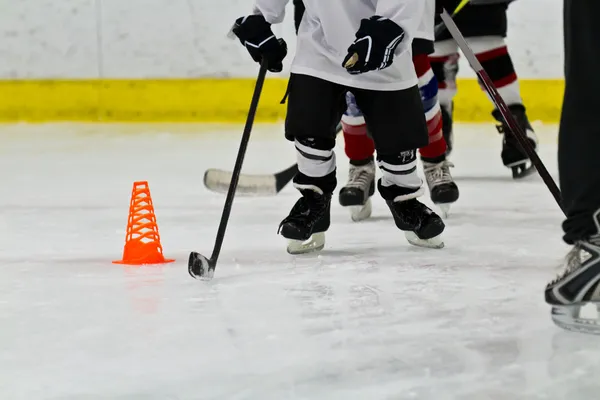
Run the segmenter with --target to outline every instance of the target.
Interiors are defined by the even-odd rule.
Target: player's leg
[[[420,148],[420,154],[423,165],[426,180],[433,203],[439,206],[445,217],[448,213],[450,205],[458,199],[459,195],[458,187],[453,180],[449,169],[453,166],[446,158],[447,145],[442,130],[443,123],[441,110],[438,98],[438,84],[430,65],[428,55],[429,51],[419,51],[418,44],[421,40],[416,39],[413,43],[413,64],[419,80],[418,84],[425,114],[429,139],[429,145]]]
[[[447,145],[442,130],[443,120],[438,99],[438,86],[427,55],[433,51],[431,41],[416,38],[413,42],[413,62],[419,81],[419,87],[427,124],[429,139],[429,144],[420,149],[421,158],[424,164],[424,170],[432,201],[442,209],[443,213],[447,214],[450,204],[456,201],[459,195],[458,188],[454,182],[449,170],[452,165],[446,158]],[[349,177],[348,182],[341,190],[339,199],[342,206],[349,206],[353,220],[357,221],[367,218],[371,215],[371,203],[369,199],[374,193],[375,169],[373,160],[374,148],[373,142],[367,131],[367,125],[352,93],[347,93],[347,100],[348,107],[342,119],[345,144],[345,151],[350,161]]]
[[[348,180],[345,186],[340,190],[339,201],[342,206],[349,208],[352,220],[359,221],[371,216],[371,204],[370,197],[374,194],[375,184],[374,144],[367,132],[367,127],[362,113],[358,107],[354,96],[350,91],[346,95],[347,108],[342,118],[342,125],[345,147],[345,152],[350,162]]]
[[[508,1],[485,5],[477,5],[469,4],[454,17],[456,24],[506,102],[515,118],[536,149],[537,139],[528,120],[520,93],[518,79],[504,39],[507,32],[507,13]],[[502,161],[505,166],[512,169],[514,178],[523,176],[530,165],[527,155],[502,121],[501,115],[497,109],[491,113],[500,123],[499,130],[503,135],[503,143],[501,155]],[[446,30],[436,37],[436,52],[432,61],[436,75],[450,74],[457,69],[457,57],[453,54],[449,55],[445,48],[447,41],[451,40],[450,33]],[[445,102],[444,96],[440,95],[443,107]],[[450,111],[446,119],[453,117]]]
[[[449,156],[453,148],[453,101],[457,91],[456,78],[459,68],[458,59],[459,61],[458,47],[456,43],[452,38],[445,37],[441,40],[436,40],[434,46],[434,51],[429,57],[432,70],[437,81],[438,85],[438,100],[441,106],[442,124],[442,132],[447,145],[447,155]]]
[[[295,143],[299,171],[292,182],[302,195],[286,218],[280,224],[279,233],[289,240],[288,252],[295,254],[323,249],[324,244],[324,233],[330,226],[330,206],[332,194],[336,186],[336,167],[334,150],[335,142],[335,129],[345,107],[344,97],[345,89],[339,85],[312,76],[292,74],[290,81],[288,104],[285,126],[286,138]]]
[[[428,144],[427,128],[418,88],[416,86],[402,91],[382,91],[354,90],[357,103],[363,112],[365,119],[375,143],[377,154],[377,162],[383,175],[378,182],[378,190],[388,205],[398,228],[404,231],[409,242],[415,245],[430,247],[444,247],[440,236],[444,229],[444,223],[438,215],[416,199],[423,193],[422,181],[417,172],[417,149]]]
[[[499,93],[505,101],[520,127],[526,134],[534,149],[537,147],[537,138],[528,119],[520,92],[519,82],[505,40],[501,35],[493,36],[469,37],[467,41],[493,82]],[[495,119],[500,122],[498,126],[499,132],[503,134],[503,144],[501,154],[502,161],[505,166],[512,169],[517,175],[529,165],[529,158],[503,120],[500,111],[494,108],[492,114]],[[506,18],[506,13],[501,14]]]
[[[563,203],[567,218],[563,225],[565,242],[575,245],[565,260],[564,270],[558,278],[546,287],[546,302],[556,306],[567,305],[553,310],[553,319],[568,328],[594,331],[600,334],[600,327],[597,321],[582,321],[577,317],[580,303],[600,301],[600,158],[597,153],[600,146],[600,127],[597,123],[595,116],[600,106],[600,81],[597,77],[597,66],[600,62],[600,48],[598,44],[600,29],[597,18],[600,13],[600,2],[594,0],[564,1],[565,62],[565,92],[559,134],[559,169]]]

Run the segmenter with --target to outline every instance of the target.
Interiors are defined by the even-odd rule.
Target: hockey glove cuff
[[[271,29],[271,25],[266,21],[262,15],[251,15],[246,17],[242,17],[237,19],[232,30],[249,52],[254,61],[260,63],[263,58],[267,61],[267,67],[270,72],[281,72],[283,68],[282,61],[287,54],[287,45],[283,39],[277,39]]]
[[[386,18],[378,16],[374,16],[370,18],[362,20],[354,42],[348,49],[348,53],[342,64],[350,74],[359,74],[371,71],[384,69],[388,67],[392,64],[395,50],[405,36],[404,30],[394,22]]]

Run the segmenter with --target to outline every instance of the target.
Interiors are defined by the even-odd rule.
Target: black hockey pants
[[[593,216],[600,208],[600,123],[598,119],[600,108],[600,26],[597,19],[600,14],[600,0],[564,0],[565,67],[565,78],[566,86],[560,125],[558,155],[560,179],[564,208],[567,214],[567,218],[563,225],[565,242],[569,243],[586,238],[598,231]]]

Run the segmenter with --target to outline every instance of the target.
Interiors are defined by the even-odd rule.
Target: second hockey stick
[[[238,188],[238,193],[247,196],[273,196],[278,194],[294,177],[298,171],[298,165],[295,164],[282,171],[272,174],[240,174]],[[204,177],[204,184],[206,188],[214,192],[221,193],[226,193],[232,176],[232,172],[219,169],[211,169],[206,170]],[[341,122],[336,129],[336,134],[342,130]]]
[[[525,133],[516,121],[508,107],[494,85],[491,79],[478,60],[450,15],[445,9],[440,15],[448,30],[457,43],[462,52],[475,72],[510,129],[510,133],[516,138],[537,170],[540,176],[550,191],[562,211],[562,203],[560,190],[553,179],[528,139]]]
[[[462,0],[453,12],[451,18],[455,17],[470,1],[471,0]],[[434,27],[434,38],[438,37],[441,33],[443,33],[445,29],[445,25],[444,22],[440,23]]]
[[[212,254],[210,259],[196,252],[191,252],[188,263],[188,272],[193,278],[200,279],[211,279],[214,273],[224,238],[232,207],[238,183],[251,132],[267,71],[267,61],[264,59],[261,63],[251,103],[239,148],[227,194]]]

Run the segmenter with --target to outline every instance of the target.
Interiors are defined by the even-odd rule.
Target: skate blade
[[[372,209],[371,200],[367,199],[366,203],[364,205],[354,206],[349,206],[352,221],[357,222],[367,219],[372,215]]]
[[[528,164],[525,163],[514,166],[511,166],[512,174],[513,179],[522,179],[531,175],[535,173],[537,169],[532,165],[528,166],[526,165]]]
[[[440,203],[435,205],[439,208],[441,216],[443,219],[447,219],[449,217],[450,213],[450,211],[451,203]]]
[[[405,236],[408,242],[413,245],[420,247],[440,249],[444,247],[444,243],[442,239],[442,235],[441,234],[428,239],[422,239],[418,237],[415,233],[411,231],[405,232]]]
[[[569,331],[596,335],[600,335],[600,319],[598,318],[600,315],[600,303],[587,303],[588,304],[563,306],[553,306],[551,312],[551,317],[554,324],[561,328]],[[582,316],[582,307],[589,305],[590,304],[594,304],[596,309],[596,316],[591,318]],[[586,307],[586,314],[589,313]]]
[[[303,254],[319,251],[323,249],[325,244],[325,232],[319,232],[312,235],[308,240],[304,241],[288,239],[287,253],[294,255]]]

